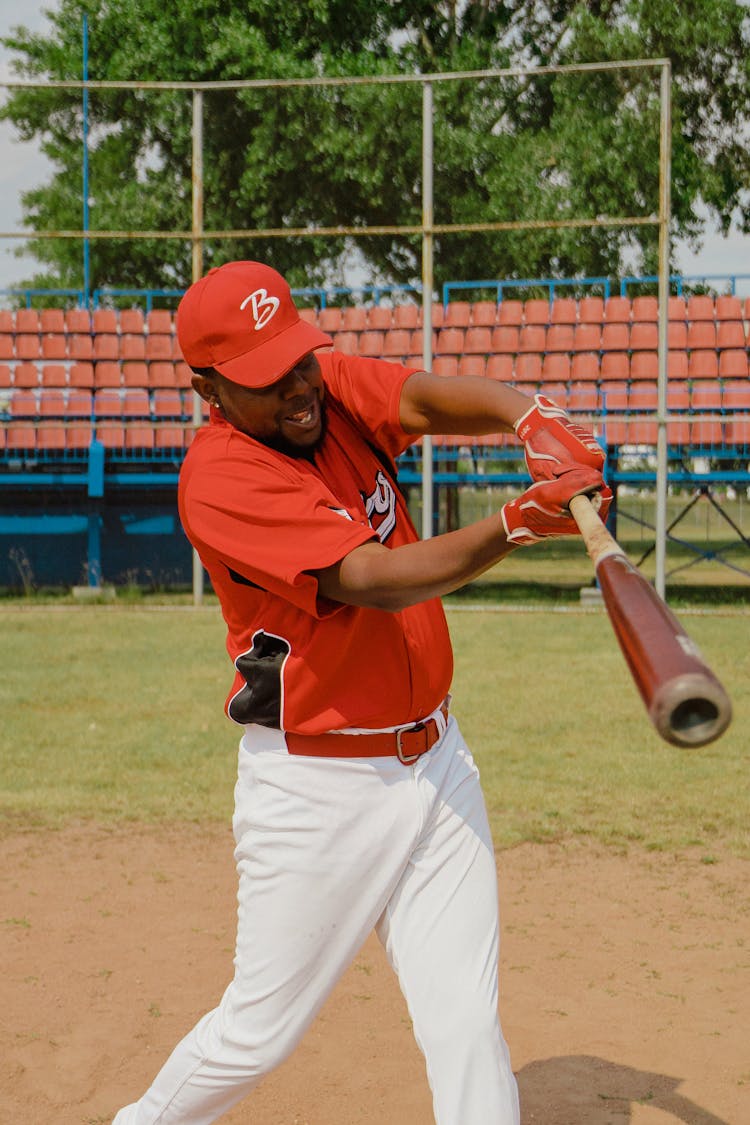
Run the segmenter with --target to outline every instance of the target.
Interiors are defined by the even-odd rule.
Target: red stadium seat
[[[145,360],[145,353],[146,338],[141,334],[136,334],[128,333],[120,336],[120,342],[119,355],[124,360]]]
[[[364,356],[377,357],[381,357],[384,341],[384,333],[379,331],[373,331],[367,330],[358,335],[358,354]]]
[[[592,323],[579,323],[574,327],[573,342],[573,346],[571,350],[581,352],[590,352],[599,351],[601,346],[601,325]]]
[[[349,355],[354,355],[358,354],[359,348],[359,333],[352,331],[346,331],[342,330],[334,333],[332,337],[334,349]]]
[[[145,319],[143,310],[137,307],[122,309],[119,314],[119,330],[121,334],[143,334],[145,326]]]
[[[470,326],[465,329],[463,352],[467,354],[478,354],[487,355],[492,349],[492,335],[490,327]]]
[[[15,338],[15,353],[17,358],[23,360],[35,360],[41,358],[42,354],[41,349],[41,342],[38,334],[33,334],[25,333],[23,334],[17,334]]]
[[[91,319],[91,329],[94,334],[115,335],[118,333],[119,329],[117,314],[114,309],[102,308],[98,308],[93,311]]]
[[[731,411],[750,408],[750,384],[747,380],[741,379],[725,383],[722,389],[722,402],[723,406],[726,411]]]
[[[15,357],[14,337],[12,334],[2,333],[0,336],[0,359],[14,359]]]
[[[432,365],[432,373],[444,377],[454,377],[458,375],[458,355],[439,355],[434,358]]]
[[[745,348],[746,344],[746,339],[744,325],[741,320],[724,320],[717,322],[716,342],[718,349],[730,349]]]
[[[641,351],[632,353],[630,368],[630,376],[632,380],[652,380],[658,378],[658,355],[656,351]]]
[[[496,317],[496,323],[499,325],[520,327],[523,322],[523,303],[518,300],[502,300],[498,305]]]
[[[42,368],[42,383],[43,387],[58,388],[67,386],[67,374],[66,367],[62,364],[44,364]]]
[[[65,322],[64,313],[61,308],[47,308],[40,310],[39,318],[40,332],[43,334],[51,333],[58,334],[65,332]]]
[[[715,305],[713,297],[706,295],[693,295],[688,298],[687,305],[687,318],[690,322],[701,321],[713,321],[715,318]]]
[[[747,349],[727,349],[719,353],[719,377],[732,379],[737,378],[748,378],[749,373]]]
[[[491,352],[497,354],[506,355],[518,353],[519,348],[519,327],[512,325],[498,325],[492,330],[491,339]]]
[[[175,380],[178,387],[187,389],[192,387],[192,381],[193,373],[188,364],[183,361],[174,363]]]
[[[555,297],[552,302],[550,313],[550,324],[555,325],[555,324],[576,325],[578,318],[578,308],[575,298]]]
[[[604,298],[591,295],[582,297],[579,302],[578,311],[578,319],[579,323],[595,324],[602,324],[604,319]]]
[[[668,379],[687,379],[688,375],[688,356],[686,351],[682,350],[669,350],[667,359]]]
[[[547,352],[571,352],[574,348],[574,329],[572,325],[559,323],[549,325],[546,333],[545,348]]]
[[[119,337],[116,335],[104,333],[93,335],[93,359],[98,360],[112,361],[118,359],[119,355]]]
[[[688,365],[688,377],[692,379],[703,379],[718,378],[718,357],[716,352],[712,350],[694,350],[689,354]]]
[[[0,389],[10,388],[12,385],[12,377],[10,365],[4,363],[0,363]]]
[[[471,307],[471,312],[470,325],[480,327],[492,327],[496,324],[497,318],[497,305],[495,301],[475,301]]]
[[[40,316],[38,310],[30,308],[21,308],[16,310],[15,319],[15,325],[14,329],[17,334],[39,334],[40,330]]]
[[[652,380],[630,385],[628,403],[631,410],[644,410],[656,411],[658,404],[658,390],[657,383]]]
[[[122,400],[122,411],[123,417],[130,417],[149,418],[151,413],[150,401],[148,390],[144,387],[130,387],[125,389]]]
[[[630,332],[630,346],[633,351],[656,351],[658,347],[658,333],[657,324],[650,322],[633,322]]]
[[[38,414],[37,397],[35,391],[27,387],[14,389],[10,402],[10,416],[13,418],[25,418],[34,417]]]
[[[393,327],[393,312],[392,308],[386,305],[375,305],[366,310],[366,324],[362,327],[370,330],[386,332]],[[417,327],[416,324],[410,327]]]
[[[439,330],[437,343],[436,354],[447,355],[458,355],[463,353],[464,349],[464,329],[456,327],[444,327]]]
[[[690,403],[693,410],[720,409],[722,405],[722,391],[718,380],[704,380],[693,383],[690,390]]]
[[[455,301],[450,301],[444,310],[444,314],[442,323],[442,327],[466,328],[470,324],[471,316],[471,307],[470,302],[466,301],[457,300]]]
[[[687,337],[687,345],[688,349],[712,349],[716,347],[717,339],[716,326],[713,320],[709,321],[704,321],[698,320],[688,324]]]
[[[668,319],[678,321],[687,319],[687,303],[684,297],[680,296],[668,296]]]
[[[36,447],[39,452],[63,452],[66,447],[66,429],[63,420],[46,419],[39,422],[36,428]]]
[[[688,382],[680,380],[670,380],[667,387],[667,402],[668,410],[673,412],[688,411],[690,404],[690,392]]]
[[[635,296],[632,302],[632,318],[634,322],[642,322],[640,323],[655,322],[658,320],[658,299],[653,296]]]
[[[153,451],[155,444],[155,433],[154,428],[150,425],[128,423],[125,427],[124,434],[124,446],[126,450],[147,453]]]
[[[364,331],[367,327],[367,310],[361,306],[349,306],[343,308],[342,313],[340,331],[359,332]]]
[[[611,296],[605,301],[604,308],[604,324],[626,324],[630,322],[632,313],[631,302],[629,298],[625,296]]]
[[[318,326],[322,332],[330,334],[341,330],[342,324],[342,308],[335,306],[325,306],[319,310],[318,319]]]
[[[93,357],[93,341],[90,335],[76,333],[68,336],[68,353],[70,358],[75,361],[90,361]]]
[[[124,361],[122,365],[122,381],[124,386],[136,388],[147,387],[149,383],[149,373],[147,363],[140,361]]]
[[[600,361],[598,352],[577,352],[572,356],[571,369],[571,380],[575,382],[597,382],[600,376]]]
[[[545,299],[530,299],[524,302],[524,324],[529,325],[537,325],[546,326],[550,320],[550,302]]]
[[[82,308],[66,309],[64,316],[66,333],[70,335],[75,334],[88,334],[91,330],[91,318],[88,310]]]
[[[122,372],[119,362],[111,361],[100,361],[95,364],[94,371],[94,383],[95,387],[110,388],[119,388],[122,383]]]
[[[630,342],[630,329],[627,323],[617,321],[610,323],[605,322],[602,327],[601,344],[601,350],[604,352],[621,351],[628,351]]]
[[[421,325],[421,309],[418,305],[411,303],[407,303],[402,305],[396,305],[392,311],[392,326],[395,328],[402,328],[412,331]]]
[[[174,329],[173,318],[169,309],[150,309],[146,315],[146,329],[149,334],[158,334],[171,335]]]
[[[43,387],[40,393],[38,403],[38,411],[40,417],[53,417],[60,418],[64,416],[65,410],[65,392],[60,388],[53,388]]]
[[[409,350],[411,345],[411,332],[406,329],[396,329],[392,328],[386,330],[384,334],[381,354],[386,357],[405,357],[409,354]]]
[[[157,360],[163,360],[170,361],[174,359],[173,348],[173,340],[171,335],[159,333],[148,334],[145,338],[145,359],[150,361]]]
[[[486,372],[486,360],[484,354],[466,354],[458,358],[458,362],[457,375],[464,376],[470,375],[475,376],[484,377]]]
[[[317,325],[318,311],[316,307],[312,306],[313,307],[302,307],[298,308],[300,319],[310,324]]]
[[[543,325],[533,324],[524,324],[521,328],[519,334],[519,352],[524,353],[541,353],[545,351],[546,329]]]
[[[147,365],[147,386],[155,388],[165,388],[176,387],[176,371],[175,364],[170,361],[156,361]]]
[[[40,373],[39,369],[35,363],[25,362],[16,364],[13,376],[13,383],[14,387],[23,388],[35,388],[39,386],[40,380]]]
[[[543,394],[554,401],[557,405],[565,408],[567,405],[567,383],[560,381],[547,381],[544,377],[544,369],[539,388],[539,393]]]
[[[66,359],[68,354],[67,341],[67,336],[63,333],[47,333],[42,336],[41,341],[41,354],[44,359]]]
[[[742,299],[735,295],[717,295],[715,303],[715,317],[717,321],[730,320],[737,320],[742,321],[743,317]]]
[[[522,353],[517,355],[514,367],[514,381],[517,383],[523,383],[537,384],[541,381],[542,365],[542,355],[538,353]]]
[[[514,369],[513,356],[510,354],[490,354],[487,359],[486,369],[485,373],[486,377],[505,382],[511,382],[513,378],[513,367]]]
[[[541,378],[543,383],[565,383],[570,379],[571,363],[569,355],[561,352],[547,352],[543,357]]]
[[[680,320],[668,321],[667,330],[667,338],[668,348],[674,350],[687,349],[687,326],[686,322]]]
[[[613,351],[604,353],[601,358],[600,372],[602,381],[609,380],[615,381],[622,380],[627,380],[630,375],[630,359],[627,352],[619,352]]]
[[[567,405],[568,410],[579,411],[596,412],[599,408],[599,401],[598,388],[594,382],[571,382],[568,392]]]
[[[91,388],[94,384],[94,372],[93,365],[89,362],[78,362],[71,365],[69,375],[69,383],[70,387]]]

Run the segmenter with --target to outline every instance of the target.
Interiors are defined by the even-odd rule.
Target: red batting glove
[[[574,465],[586,465],[601,472],[604,464],[604,454],[594,435],[589,431],[572,421],[566,411],[544,395],[537,394],[533,405],[515,424],[515,433],[524,442],[526,464],[533,481],[550,480],[569,469]]]
[[[529,545],[546,538],[579,534],[579,529],[568,508],[569,501],[576,495],[593,493],[592,502],[597,507],[600,518],[605,521],[612,498],[612,493],[597,470],[582,466],[576,466],[549,480],[535,482],[520,496],[505,504],[500,513],[508,542],[518,545]]]

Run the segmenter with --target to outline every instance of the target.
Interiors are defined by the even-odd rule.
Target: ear
[[[193,373],[191,380],[191,384],[195,392],[210,405],[220,409],[221,405],[215,384],[212,378],[203,374]]]

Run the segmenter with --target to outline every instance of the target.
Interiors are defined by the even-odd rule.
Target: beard
[[[291,458],[313,460],[315,454],[320,447],[327,433],[327,414],[325,401],[320,401],[320,433],[313,443],[302,445],[290,441],[282,435],[256,440],[261,440],[264,445]]]

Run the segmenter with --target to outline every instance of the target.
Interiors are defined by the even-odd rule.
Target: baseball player
[[[179,510],[186,533],[199,553],[222,606],[234,676],[225,711],[241,728],[233,824],[239,882],[235,972],[223,998],[178,1045],[141,1099],[119,1111],[114,1125],[208,1125],[231,1108],[292,1051],[374,926],[403,990],[426,1066],[438,1125],[519,1125],[517,1088],[498,1017],[498,912],[495,856],[476,767],[449,707],[453,655],[440,599],[523,545],[578,531],[565,505],[578,492],[595,493],[605,514],[611,496],[601,476],[602,453],[595,439],[546,398],[532,401],[511,387],[480,378],[445,379],[393,363],[335,353],[329,337],[299,317],[284,277],[262,263],[240,260],[212,270],[186,292],[178,310],[177,333],[197,391],[210,405],[210,418],[191,444],[180,475]],[[422,434],[511,432],[514,427],[524,441],[533,485],[495,514],[463,529],[420,542],[397,484],[394,459]]]

